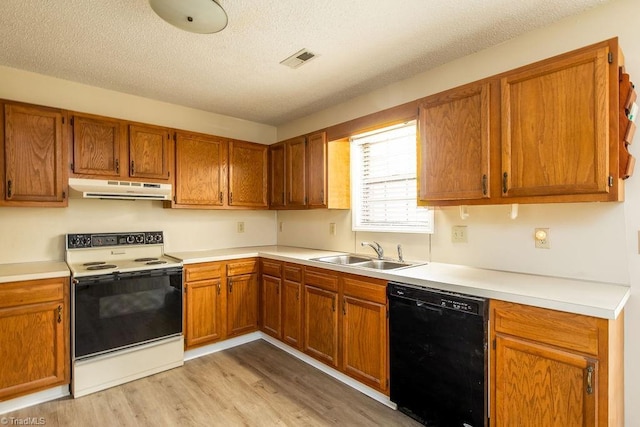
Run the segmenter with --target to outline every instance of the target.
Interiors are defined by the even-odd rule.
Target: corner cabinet
[[[494,348],[491,360],[491,424],[498,426],[528,425],[587,426],[622,426],[624,422],[623,397],[623,313],[615,320],[609,320],[539,308],[518,304],[492,300],[490,306],[491,340]]]
[[[0,357],[2,361],[0,368],[0,402],[59,385],[69,384],[70,378],[69,311],[69,278],[59,278],[17,282],[0,284]]]
[[[420,205],[435,205],[615,201],[623,200],[623,179],[628,178],[625,135],[628,129],[621,129],[621,118],[626,116],[620,100],[624,60],[615,38],[426,98],[420,103],[418,164]]]
[[[64,142],[66,135],[66,114],[63,110],[11,102],[0,102],[3,110],[3,119],[0,125],[0,133],[2,137],[2,149],[0,153],[0,169],[2,197],[0,201],[0,206],[24,206],[63,207],[67,206],[67,177],[65,166],[67,157],[64,148]]]

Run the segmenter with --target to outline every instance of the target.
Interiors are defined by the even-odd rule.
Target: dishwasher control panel
[[[466,312],[472,314],[484,314],[485,299],[468,295],[457,294],[436,289],[413,285],[390,282],[387,289],[388,296],[393,297],[398,297],[415,301],[419,305],[427,305],[454,310]]]

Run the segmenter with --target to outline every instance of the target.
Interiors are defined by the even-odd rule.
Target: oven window
[[[95,280],[80,278],[74,289],[74,308],[75,312],[74,331],[74,350],[76,359],[95,355],[169,336],[182,333],[182,272],[175,271],[171,274],[122,278],[102,278]]]

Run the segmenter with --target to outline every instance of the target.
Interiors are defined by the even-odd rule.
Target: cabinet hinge
[[[309,197],[305,196],[305,204],[308,204],[308,198]]]
[[[72,163],[70,163],[70,170],[74,172],[74,164]]]
[[[608,178],[608,185],[609,187],[613,187],[614,181],[613,176],[610,175]]]
[[[496,348],[496,341],[495,338],[492,342],[492,347],[494,351]]]
[[[64,115],[61,119],[63,125],[64,123],[65,125],[65,119]]]
[[[177,203],[177,198],[175,195],[173,198],[173,201]]]
[[[74,126],[74,119],[72,116],[70,119],[70,125],[73,126]],[[63,119],[63,124],[64,122],[64,117]]]
[[[66,199],[66,191],[63,191],[62,194],[62,198],[63,200]]]
[[[610,52],[608,54],[608,61],[610,64],[613,63],[613,54],[614,53]]]

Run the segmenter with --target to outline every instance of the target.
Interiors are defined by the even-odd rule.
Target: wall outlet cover
[[[240,221],[238,222],[237,223],[237,232],[240,233],[244,233],[245,229],[245,225],[244,222]]]
[[[451,241],[454,243],[466,243],[468,242],[467,231],[467,226],[453,226],[451,230]]]

